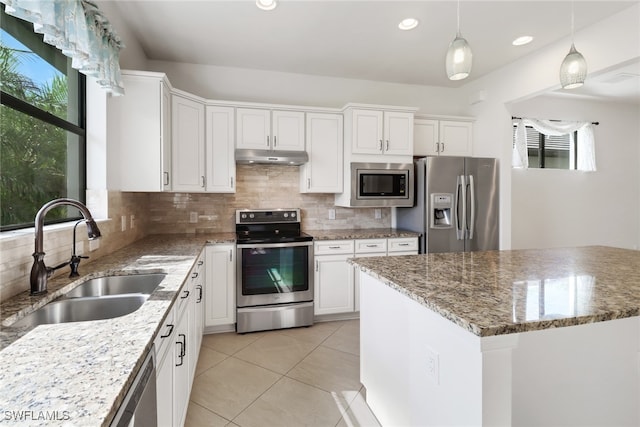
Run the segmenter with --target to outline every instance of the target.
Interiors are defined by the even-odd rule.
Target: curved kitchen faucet
[[[90,212],[86,206],[77,200],[65,198],[53,200],[43,205],[37,213],[35,219],[35,250],[33,254],[34,262],[31,270],[30,281],[31,289],[30,294],[35,295],[42,294],[47,292],[47,280],[55,270],[68,265],[70,262],[63,263],[54,267],[47,267],[44,262],[44,238],[43,234],[44,222],[44,218],[49,210],[56,207],[66,205],[72,206],[78,209],[83,216],[87,226],[87,230],[89,241],[100,237],[101,233]]]

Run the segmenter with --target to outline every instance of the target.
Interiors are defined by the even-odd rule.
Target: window
[[[1,14],[0,45],[0,170],[0,231],[33,226],[33,221],[38,210],[43,204],[55,198],[68,197],[85,202],[85,77],[70,66],[72,61],[54,47],[43,42],[42,35],[34,33],[32,24],[5,14],[3,4]],[[47,223],[66,221],[81,217],[76,209],[63,207],[52,210],[47,216]]]
[[[569,134],[558,136],[551,136],[542,134],[532,127],[526,125],[526,131],[527,151],[529,162],[529,168],[576,169],[577,159],[577,149],[576,145],[577,137],[577,132],[574,132],[574,138]],[[516,127],[514,124],[513,129],[513,142],[515,146],[516,134]]]

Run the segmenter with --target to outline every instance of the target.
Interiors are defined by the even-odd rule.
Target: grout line
[[[199,407],[225,420],[226,421],[230,422],[232,421],[214,411],[206,407],[195,402],[196,401],[189,400],[189,406],[194,405]],[[188,418],[189,409],[188,407],[187,410],[187,416]],[[196,427],[198,426],[193,426]]]

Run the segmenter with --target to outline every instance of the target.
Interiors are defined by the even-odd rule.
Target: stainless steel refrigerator
[[[499,249],[499,184],[497,159],[485,158],[443,157],[424,157],[415,161],[415,203],[413,208],[397,208],[397,228],[423,233],[420,239],[420,253],[453,252],[473,251]]]

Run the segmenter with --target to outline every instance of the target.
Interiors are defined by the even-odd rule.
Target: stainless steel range
[[[314,293],[313,272],[313,237],[301,232],[299,209],[277,209],[273,210],[236,210],[237,258],[237,320],[236,329],[238,333],[313,325],[313,302]]]

